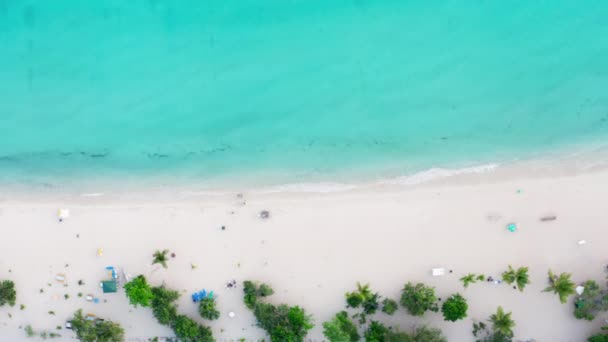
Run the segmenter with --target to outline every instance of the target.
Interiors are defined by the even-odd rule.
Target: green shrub
[[[371,322],[364,334],[365,340],[367,342],[386,342],[389,338],[390,330],[385,326],[381,323],[376,321],[371,321]]]
[[[0,282],[0,306],[7,304],[11,305],[9,306],[14,306],[16,302],[16,294],[15,285],[13,281],[7,280],[5,280]]]
[[[387,298],[385,298],[382,302],[382,312],[383,312],[389,315],[392,315],[397,311],[398,307],[398,303],[394,300]]]
[[[256,283],[248,280],[243,282],[244,288],[244,301],[247,308],[253,310],[257,301],[258,297],[266,297],[272,295],[274,292],[272,288],[268,285],[264,283],[259,285]]]
[[[177,316],[177,308],[173,303],[178,299],[180,295],[178,291],[168,289],[163,286],[152,288],[153,298],[151,302],[153,313],[155,317],[160,324],[167,325],[171,326],[175,320]]]
[[[364,285],[357,283],[357,290],[349,293],[346,293],[345,297],[346,297],[347,306],[353,308],[357,308],[362,307],[364,315],[370,315],[376,312],[380,305],[379,301],[380,297],[378,293],[373,293],[370,288],[368,284]]]
[[[153,300],[154,296],[151,288],[143,275],[139,275],[129,282],[124,285],[124,288],[131,304],[135,306],[140,305],[144,307],[150,306],[150,302]]]
[[[313,326],[311,316],[307,314],[303,309],[297,306],[291,307],[283,304],[276,306],[265,303],[257,303],[254,310],[254,314],[257,320],[258,326],[266,330],[273,342],[280,342],[284,341],[295,342],[299,342],[303,341],[308,332]]]
[[[201,300],[199,304],[199,312],[202,318],[210,320],[215,320],[219,318],[220,314],[220,313],[216,308],[216,303],[215,298],[207,297]]]
[[[410,282],[408,282],[402,291],[401,301],[401,305],[406,308],[409,313],[414,316],[422,316],[427,311],[438,312],[437,298],[433,287],[426,286],[421,283],[415,285]]]
[[[608,326],[605,326],[600,329],[605,332],[600,333],[591,336],[586,340],[589,342],[608,342],[608,335],[606,332],[607,330],[608,332]]]
[[[442,306],[442,312],[445,320],[453,322],[465,318],[467,315],[468,305],[465,298],[459,294],[455,294],[447,299]]]
[[[214,340],[211,330],[207,327],[200,325],[195,321],[184,315],[180,315],[175,318],[174,324],[174,331],[178,339],[185,341],[208,342],[213,342]]]
[[[356,342],[360,340],[356,325],[352,321],[348,316],[347,311],[342,311],[337,313],[332,320],[323,323],[323,332],[326,338],[331,342]]]
[[[27,325],[24,329],[25,332],[28,337],[33,337],[35,335],[35,331],[33,329],[31,325]]]
[[[88,320],[82,315],[82,310],[75,311],[76,312],[71,320],[73,330],[79,340],[87,342],[92,341],[117,342],[124,341],[124,329],[118,324],[110,321]]]
[[[590,321],[592,321],[598,313],[607,309],[608,309],[608,294],[600,289],[599,285],[594,280],[589,280],[583,284],[584,290],[580,296],[577,296],[574,302],[574,316],[578,319],[584,319]]]

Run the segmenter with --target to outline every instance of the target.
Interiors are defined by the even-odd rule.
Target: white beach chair
[[[442,276],[445,275],[446,271],[445,268],[432,268],[431,272],[434,277],[438,276]]]

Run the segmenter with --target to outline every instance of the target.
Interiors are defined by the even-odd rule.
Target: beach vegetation
[[[499,306],[495,314],[492,314],[488,320],[489,325],[483,322],[473,322],[473,333],[476,342],[511,342],[513,339],[513,330],[515,323],[511,317],[511,313],[505,313],[502,307]]]
[[[389,315],[393,315],[398,309],[398,304],[395,300],[387,298],[385,298],[382,302],[382,312],[383,312]]]
[[[516,269],[509,265],[508,270],[502,273],[502,278],[506,283],[511,284],[515,284],[515,285],[519,291],[523,291],[526,286],[530,283],[528,272],[528,267],[520,267]]]
[[[447,342],[447,338],[442,334],[441,330],[435,328],[431,328],[423,325],[415,327],[409,332],[399,331],[388,327],[376,321],[372,321],[365,332],[365,342],[443,342]]]
[[[492,314],[489,320],[491,323],[493,332],[504,336],[511,337],[514,335],[512,330],[516,325],[514,321],[511,317],[512,313],[506,313],[500,305],[497,309],[496,313]]]
[[[168,289],[163,286],[152,288],[153,297],[151,303],[153,314],[159,323],[165,325],[171,326],[177,317],[177,308],[174,302],[178,299],[180,295],[178,291]]]
[[[209,320],[215,320],[220,317],[220,313],[216,307],[216,302],[215,298],[211,297],[207,297],[200,300],[199,307],[199,313],[202,318]]]
[[[305,310],[298,306],[289,306],[284,304],[276,305],[259,302],[257,297],[265,297],[273,293],[272,288],[268,285],[262,286],[252,281],[244,281],[244,301],[247,307],[252,309],[257,321],[257,325],[266,331],[270,337],[271,341],[282,341],[299,342],[303,341],[309,330],[313,328],[312,316],[306,313]]]
[[[148,307],[154,297],[152,290],[146,279],[143,275],[139,275],[132,280],[124,285],[125,292],[129,300],[132,305],[136,306],[140,305],[144,307]]]
[[[414,316],[422,316],[427,311],[438,312],[437,298],[434,287],[427,286],[421,283],[414,284],[409,282],[403,287],[400,303],[408,312],[410,314]]]
[[[331,342],[356,342],[360,340],[360,336],[358,332],[357,328],[353,321],[348,317],[348,313],[345,311],[341,311],[335,315],[333,319],[330,320],[323,323],[323,333],[327,339]]]
[[[473,322],[473,333],[476,342],[512,342],[513,338],[508,336],[505,336],[498,332],[493,332],[487,324],[483,322]]]
[[[542,291],[545,292],[552,292],[558,295],[561,303],[565,303],[569,297],[575,293],[576,284],[570,280],[571,274],[567,273],[562,273],[558,276],[554,274],[550,269],[548,272],[549,286]]]
[[[423,326],[418,326],[413,329],[410,335],[412,339],[408,340],[403,340],[401,341],[422,342],[447,342],[447,338],[443,335],[440,329],[428,327],[429,326],[421,325]]]
[[[167,267],[168,256],[169,250],[165,249],[166,250],[156,250],[153,254],[153,265],[156,264],[160,264],[163,268],[167,268],[168,266]]]
[[[202,326],[192,319],[186,316],[182,315],[178,315],[175,319],[173,328],[176,335],[179,340],[184,341],[210,342],[214,341],[211,329],[205,326]]]
[[[380,295],[371,291],[369,284],[362,285],[358,282],[356,291],[346,293],[346,297],[347,307],[353,308],[357,308],[361,307],[363,311],[363,314],[368,315],[374,314],[380,306],[379,299],[380,301]]]
[[[586,340],[589,342],[608,342],[608,326],[604,326],[601,328],[602,332],[595,334],[591,336]]]
[[[446,321],[451,321],[453,322],[467,317],[468,305],[465,298],[459,294],[456,294],[449,297],[443,304],[441,310]]]
[[[17,295],[14,282],[10,280],[4,280],[0,282],[0,306],[7,304],[11,306],[14,306],[16,302],[16,297]]]
[[[384,342],[388,340],[391,330],[383,324],[379,322],[372,320],[364,334],[365,340],[367,342]]]
[[[71,320],[71,322],[73,331],[75,332],[78,339],[85,342],[101,341],[108,342],[117,342],[124,341],[124,329],[117,323],[106,320],[87,320],[82,314],[82,310],[77,310]]]
[[[574,316],[578,319],[584,319],[590,321],[592,321],[598,313],[608,309],[608,294],[605,290],[601,290],[599,285],[594,280],[588,280],[582,285],[584,288],[582,294],[576,297],[574,303]]]
[[[28,326],[25,326],[24,330],[27,336],[28,337],[32,337],[36,334],[31,325],[26,325]]]
[[[468,288],[469,285],[475,283],[479,281],[483,281],[485,278],[485,276],[483,275],[478,275],[471,273],[468,274],[460,278],[461,283],[462,282],[465,289]]]
[[[254,314],[257,320],[258,326],[265,330],[268,334],[272,342],[287,341],[299,342],[303,341],[309,330],[313,328],[312,317],[308,314],[303,309],[298,306],[290,306],[283,304],[277,306],[266,303],[257,303],[254,309]]]
[[[243,285],[244,287],[244,300],[245,304],[250,310],[254,309],[257,302],[258,297],[266,297],[272,295],[274,291],[271,286],[264,283],[260,284],[252,281],[244,281]]]

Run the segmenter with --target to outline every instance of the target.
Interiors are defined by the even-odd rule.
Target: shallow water
[[[0,179],[5,181],[61,183],[65,179],[169,177],[212,181],[228,177],[260,178],[266,183],[309,180],[339,180],[346,176],[375,177],[413,173],[434,167],[457,167],[527,158],[568,147],[603,143],[608,134],[608,5],[603,1],[469,2],[465,6],[459,1],[278,1],[81,1],[58,0],[45,2],[0,0]]]

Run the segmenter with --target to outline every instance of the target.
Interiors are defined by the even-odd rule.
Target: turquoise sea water
[[[448,167],[511,160],[579,144],[603,142],[608,134],[608,4],[604,1],[537,1],[247,0],[167,1],[162,0],[100,1],[58,0],[50,1],[0,0],[0,180],[60,182],[64,179],[167,176],[188,179],[206,179],[255,174],[269,182],[296,179],[338,179],[346,174],[407,174],[435,166]]]

